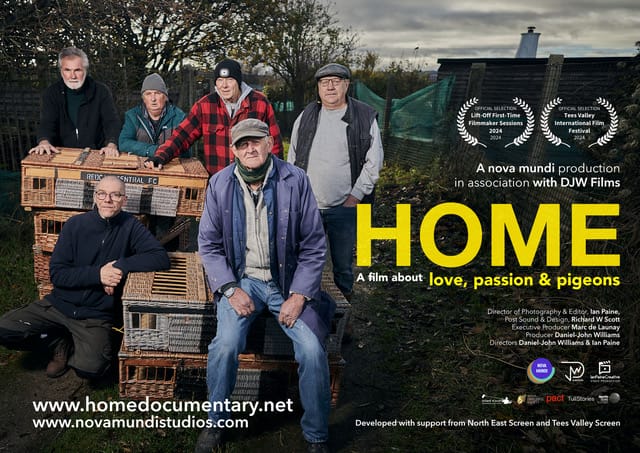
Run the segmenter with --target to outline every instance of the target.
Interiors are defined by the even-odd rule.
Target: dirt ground
[[[82,400],[96,390],[95,386],[80,378],[71,370],[59,379],[49,379],[45,374],[46,361],[34,353],[10,352],[0,363],[0,381],[3,385],[0,399],[0,452],[24,452],[57,451],[48,446],[63,432],[52,429],[36,429],[33,425],[33,418],[55,418],[61,415],[52,413],[36,414],[31,401],[63,401]],[[346,361],[338,406],[332,411],[330,431],[332,451],[381,451],[372,431],[359,432],[354,427],[354,419],[370,420],[389,410],[399,396],[394,390],[394,377],[385,375],[378,367],[380,360],[369,341],[366,310],[355,300],[352,315],[353,339],[343,346],[343,357]],[[299,412],[275,421],[267,422],[274,429],[297,438],[293,445],[294,449],[304,447],[298,424]],[[236,440],[242,440],[241,448],[250,451],[279,451],[279,445],[269,445],[269,436],[258,434],[254,443],[236,435],[230,435],[230,446]],[[116,387],[118,378],[113,374],[110,379],[99,385]],[[184,451],[192,451],[193,445],[184,445]],[[139,451],[117,448],[112,451]]]
[[[9,355],[8,359],[0,363],[0,381],[3,387],[0,396],[0,405],[2,409],[0,413],[0,452],[17,452],[40,451],[47,441],[54,438],[57,433],[52,430],[38,430],[34,428],[32,420],[37,416],[31,401],[50,400],[75,400],[88,394],[90,389],[85,380],[79,378],[72,372],[66,373],[63,377],[56,379],[48,379],[44,372],[46,364],[33,353],[16,352]],[[40,417],[49,417],[53,414],[41,414]]]

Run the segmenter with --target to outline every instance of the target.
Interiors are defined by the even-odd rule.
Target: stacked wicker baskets
[[[60,148],[60,154],[44,155],[28,155],[21,163],[22,173],[21,202],[25,210],[34,210],[34,275],[41,298],[52,290],[49,275],[50,257],[61,229],[68,218],[92,208],[94,185],[105,175],[115,175],[126,181],[127,201],[124,209],[134,214],[145,224],[149,215],[200,217],[203,207],[208,174],[198,159],[176,159],[163,168],[161,173],[143,168],[143,158],[124,154],[117,158],[106,158],[96,150],[67,148]]]
[[[171,254],[172,268],[166,272],[132,274],[128,277],[123,296],[124,340],[119,356],[120,396],[127,398],[206,398],[206,366],[208,345],[215,334],[216,322],[215,309],[200,260],[196,253],[175,252]],[[91,209],[94,186],[105,175],[115,175],[126,181],[127,203],[124,208],[146,223],[151,216],[182,216],[199,218],[202,212],[208,175],[201,163],[195,159],[175,159],[159,172],[144,169],[142,157],[127,155],[108,159],[96,150],[63,148],[58,155],[29,155],[22,162],[22,182],[21,201],[26,210],[34,210],[34,274],[41,298],[52,290],[49,275],[50,258],[64,223],[72,216]],[[271,314],[265,314],[255,321],[248,338],[246,351],[239,357],[240,367],[233,398],[240,400],[254,400],[267,396],[271,399],[278,399],[290,390],[287,384],[295,381],[297,365],[293,358],[293,345]],[[338,303],[327,344],[331,374],[332,402],[337,402],[344,362],[340,354],[343,334],[349,317],[350,306],[333,283],[329,273],[324,273],[322,286]],[[160,240],[188,236],[188,222],[177,222]]]
[[[163,167],[161,172],[144,168],[144,158],[137,156],[124,154],[117,158],[108,158],[94,150],[85,150],[70,148],[60,148],[60,154],[44,155],[28,155],[22,162],[22,181],[21,202],[25,208],[61,208],[81,210],[91,209],[93,189],[96,182],[106,175],[118,176],[125,182],[127,189],[127,203],[124,209],[133,213],[168,216],[186,216],[199,217],[203,209],[208,173],[197,159],[175,159]]]
[[[124,341],[120,353],[120,396],[127,398],[194,398],[201,399],[206,397],[206,366],[208,345],[215,335],[216,324],[215,309],[198,253],[170,252],[172,265],[169,271],[130,274],[123,292]],[[254,323],[248,337],[247,348],[239,358],[239,371],[232,400],[255,400],[267,396],[271,399],[286,395],[296,375],[297,365],[294,359],[291,340],[285,335],[273,316],[267,313],[258,318]],[[342,338],[349,314],[349,304],[344,300],[339,302],[327,345],[330,359],[332,402],[337,403],[344,361],[339,354]],[[323,280],[326,287],[330,281],[328,273]],[[331,285],[332,296],[337,296],[335,287]]]

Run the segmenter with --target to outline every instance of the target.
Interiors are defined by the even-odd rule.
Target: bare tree
[[[248,3],[240,0],[221,0],[214,2],[203,0],[155,0],[151,3],[128,0],[102,0],[98,2],[89,2],[82,0],[33,1],[23,0],[3,0],[3,10],[0,16],[0,67],[4,69],[15,67],[31,69],[45,61],[54,66],[58,49],[74,44],[86,51],[94,68],[99,70],[102,78],[108,78],[115,82],[125,76],[136,81],[142,73],[151,69],[166,73],[180,68],[185,62],[205,67],[211,64],[211,56],[221,56],[243,39],[241,20],[251,20],[256,14],[239,14],[246,12]]]
[[[253,64],[262,63],[272,68],[275,74],[281,77],[289,91],[293,94],[294,110],[299,113],[305,105],[305,92],[312,82],[314,73],[320,66],[333,61],[349,64],[357,45],[358,39],[356,34],[340,26],[328,3],[316,0],[273,0],[263,3],[264,16],[261,30],[254,31],[256,39],[251,54],[246,55]]]
[[[51,38],[49,31],[53,28],[50,24],[50,12],[52,8],[49,1],[9,0],[3,0],[0,15],[0,70],[5,78],[14,79],[19,75],[24,76],[24,68],[33,68],[40,59],[44,49],[47,49]]]
[[[189,61],[203,67],[211,66],[210,55],[219,56],[225,54],[228,48],[235,45],[243,36],[238,32],[239,27],[234,26],[238,19],[237,10],[243,6],[243,2],[230,0],[212,2],[208,1],[190,1],[156,0],[152,2],[129,2],[121,16],[123,32],[128,34],[127,48],[139,49],[146,59],[146,66],[164,72],[176,70]]]

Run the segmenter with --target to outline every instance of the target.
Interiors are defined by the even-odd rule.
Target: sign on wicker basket
[[[60,148],[61,153],[49,155],[30,154],[21,161],[22,170],[21,203],[25,208],[52,208],[91,209],[93,190],[96,182],[106,175],[113,175],[122,179],[127,185],[128,202],[125,208],[128,212],[168,216],[180,215],[185,216],[200,217],[203,208],[206,188],[209,176],[204,167],[196,158],[171,160],[161,171],[149,170],[144,167],[144,157],[123,154],[116,158],[107,158],[96,150],[86,150],[71,148]]]

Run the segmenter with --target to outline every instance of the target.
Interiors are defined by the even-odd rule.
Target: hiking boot
[[[316,443],[312,443],[308,442],[307,452],[310,453],[329,453],[330,449],[329,451],[328,445],[326,442]]]
[[[222,430],[218,428],[204,428],[201,432],[197,440],[195,449],[195,453],[210,453],[214,451],[222,445]]]
[[[55,346],[52,358],[48,364],[46,370],[46,375],[50,378],[58,378],[65,374],[69,369],[68,365],[69,345],[66,340],[60,340]]]

